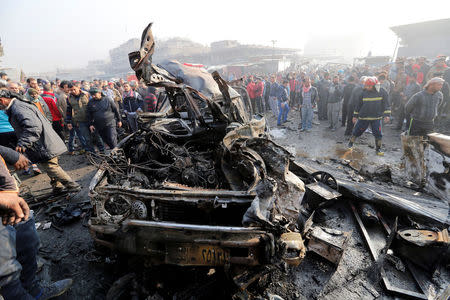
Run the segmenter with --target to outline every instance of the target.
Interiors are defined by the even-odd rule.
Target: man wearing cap
[[[381,121],[383,117],[385,122],[389,122],[391,112],[388,99],[388,95],[386,91],[380,87],[376,77],[369,77],[365,79],[364,85],[364,89],[358,99],[355,100],[353,123],[356,123],[353,129],[352,136],[349,142],[348,147],[351,149],[357,137],[361,136],[370,125],[372,132],[375,138],[376,154],[380,156],[385,154],[381,151],[382,141],[382,131],[381,129],[382,125]]]
[[[62,192],[64,186],[68,192],[78,192],[80,187],[59,165],[57,157],[67,151],[65,144],[53,129],[51,125],[38,109],[38,108],[26,99],[15,93],[8,91],[0,91],[0,108],[5,110],[14,129],[17,136],[16,152],[23,153],[32,161],[40,163],[42,168],[44,169],[50,178],[54,193]]]
[[[428,81],[424,87],[424,90],[413,95],[405,105],[405,114],[411,117],[408,132],[409,135],[418,136],[424,136],[433,131],[434,127],[434,120],[438,114],[438,108],[443,99],[443,95],[441,91],[444,81],[441,77],[434,77]]]
[[[116,121],[118,127],[122,127],[121,117],[113,99],[107,96],[97,87],[92,87],[89,92],[92,98],[87,107],[87,118],[90,125],[90,131],[92,132],[96,131],[102,139],[109,147],[111,149],[115,148],[117,144],[117,140]]]

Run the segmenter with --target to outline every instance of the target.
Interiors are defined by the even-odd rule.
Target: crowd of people
[[[124,81],[110,82],[102,80],[84,81],[48,81],[29,77],[25,83],[14,82],[4,73],[0,73],[0,158],[0,211],[2,219],[0,226],[0,279],[1,295],[6,299],[49,299],[62,294],[72,285],[72,279],[65,279],[43,286],[36,278],[36,259],[39,242],[33,218],[27,204],[18,194],[18,188],[4,162],[11,164],[17,170],[40,173],[37,163],[50,178],[50,182],[55,193],[80,191],[81,187],[60,167],[58,159],[64,152],[75,155],[75,138],[81,148],[78,153],[104,153],[107,145],[111,150],[117,145],[118,131],[125,127],[127,133],[138,131],[138,115],[142,112],[157,112],[158,94],[154,87],[147,87],[142,83]],[[391,123],[399,130],[404,130],[410,135],[424,136],[433,131],[435,121],[448,122],[450,114],[450,68],[446,67],[446,56],[440,56],[429,66],[425,58],[397,59],[395,63],[381,67],[365,66],[340,69],[305,65],[299,71],[243,78],[253,112],[273,117],[279,127],[292,120],[298,120],[300,133],[305,134],[321,122],[328,122],[330,131],[336,131],[339,125],[346,127],[345,135],[349,136],[348,147],[352,148],[354,143],[369,127],[374,136],[377,155],[382,155],[382,133],[383,123]],[[313,119],[316,111],[318,120]]]
[[[250,100],[253,112],[274,116],[278,127],[289,121],[289,112],[294,115],[291,119],[298,120],[300,132],[309,132],[314,124],[319,125],[321,121],[329,124],[328,130],[335,131],[339,125],[346,127],[345,135],[350,136],[348,145],[351,149],[357,137],[369,129],[375,137],[376,151],[378,155],[383,155],[382,146],[382,132],[383,122],[393,124],[397,130],[403,130],[406,134],[424,136],[434,130],[435,123],[448,125],[450,117],[450,68],[446,65],[447,56],[440,55],[429,65],[425,57],[411,58],[399,58],[393,63],[379,67],[366,65],[358,67],[348,67],[340,69],[309,65],[302,66],[297,72],[288,72],[269,75],[251,75],[243,78]],[[314,111],[316,111],[318,120],[314,121]]]
[[[54,193],[76,193],[82,189],[59,165],[59,156],[67,151],[71,155],[75,154],[75,137],[82,149],[77,153],[105,153],[105,143],[111,150],[116,146],[118,137],[117,130],[122,127],[122,119],[126,120],[127,133],[137,131],[137,112],[155,112],[157,101],[155,89],[141,83],[120,81],[110,82],[100,80],[86,81],[61,81],[57,79],[53,82],[28,77],[26,84],[11,81],[5,73],[0,74],[0,215],[2,219],[0,226],[0,296],[7,300],[12,299],[49,299],[59,296],[69,289],[72,284],[72,279],[60,280],[44,286],[36,278],[37,260],[39,240],[33,215],[25,201],[19,196],[17,183],[10,174],[5,162],[13,166],[17,170],[23,170],[28,174],[39,174],[43,172],[36,166],[36,162],[48,176]]]

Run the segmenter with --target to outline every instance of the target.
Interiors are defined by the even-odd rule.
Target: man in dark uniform
[[[381,151],[382,139],[382,131],[381,129],[382,125],[381,121],[383,117],[385,122],[389,122],[391,110],[390,109],[387,92],[378,85],[378,81],[376,77],[368,77],[364,83],[364,89],[362,93],[356,101],[354,107],[354,115],[353,122],[356,123],[351,138],[347,147],[352,148],[356,138],[362,135],[369,126],[370,126],[375,139],[376,150],[376,154],[383,157],[384,153]]]

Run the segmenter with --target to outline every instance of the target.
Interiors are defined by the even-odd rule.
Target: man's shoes
[[[73,151],[68,152],[68,155],[72,155],[71,156],[75,155],[75,152]]]
[[[350,140],[347,146],[349,150],[353,149],[354,143],[351,141]]]
[[[38,168],[36,164],[32,164],[32,168],[34,175],[38,175],[42,174],[42,171]]]
[[[376,155],[379,156],[384,156],[384,152],[380,150],[376,150]]]
[[[299,130],[301,131],[299,132],[305,132],[307,130],[303,128]]]
[[[336,131],[336,127],[335,129],[334,127],[330,129],[332,132]]]
[[[80,150],[79,153],[80,155],[86,153],[86,150],[84,149]]]
[[[71,287],[73,283],[73,279],[64,279],[52,283],[48,286],[43,288],[40,294],[36,298],[36,299],[43,300],[51,299],[59,296],[63,294]]]
[[[66,191],[69,193],[76,193],[80,191],[81,191],[81,186],[76,183],[72,184],[74,185],[66,186]]]

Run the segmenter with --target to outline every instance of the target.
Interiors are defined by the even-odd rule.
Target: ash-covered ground
[[[40,256],[46,260],[40,275],[46,281],[70,277],[74,278],[74,285],[68,293],[58,299],[104,299],[113,282],[130,271],[130,266],[125,266],[114,256],[101,256],[95,250],[86,225],[89,215],[85,212],[71,224],[43,229],[43,224],[52,220],[48,212],[59,210],[57,204],[88,202],[88,185],[96,170],[83,155],[72,156],[64,155],[59,158],[62,166],[83,187],[82,191],[72,198],[60,201],[46,207],[34,209],[38,220],[42,225],[38,230],[41,238]],[[289,268],[286,273],[280,269],[265,276],[249,290],[257,297],[277,299],[275,295],[289,299],[395,299],[385,293],[383,288],[377,280],[369,279],[369,273],[374,272],[372,259],[346,202],[342,201],[326,211],[325,221],[319,225],[343,231],[351,231],[351,238],[338,267],[309,252],[299,267]],[[325,120],[314,126],[311,133],[298,133],[299,113],[295,110],[290,114],[290,121],[282,128],[274,126],[275,120],[272,115],[267,116],[273,138],[295,155],[297,161],[320,170],[357,181],[375,181],[393,189],[403,189],[407,185],[402,176],[400,132],[387,125],[383,127],[385,157],[376,156],[373,137],[367,132],[356,142],[354,151],[347,151],[346,146],[349,137],[344,137],[344,126],[331,133]],[[189,294],[183,287],[183,281],[189,277],[169,268],[165,274],[158,270],[150,273],[152,287],[147,287],[155,300],[172,295],[168,290],[177,285],[184,293],[178,294],[178,300]],[[50,187],[48,177],[45,174],[28,178],[21,175],[23,191],[30,189],[33,193],[42,193],[42,189]],[[442,268],[430,281],[438,288],[444,288],[450,280],[449,271]],[[225,284],[215,282],[208,287],[217,294],[217,298],[231,297]],[[210,270],[202,269],[198,271],[202,281]],[[218,280],[226,280],[218,269],[213,276],[217,276]],[[440,291],[430,288],[430,296],[436,295]],[[181,279],[174,283],[174,276]],[[196,285],[189,281],[191,288]],[[196,271],[188,270],[188,275]]]

